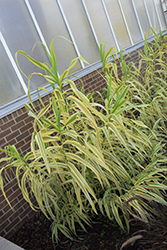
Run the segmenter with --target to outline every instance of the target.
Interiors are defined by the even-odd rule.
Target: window
[[[10,106],[12,100],[12,105],[8,110],[16,109],[14,102],[15,99],[19,108],[23,103],[23,99],[21,105],[18,101],[20,97],[26,96],[27,90],[28,80],[19,70],[15,61],[15,54],[18,50],[22,50],[37,60],[44,62],[48,62],[47,55],[41,44],[36,42],[41,41],[48,47],[52,39],[56,37],[54,44],[54,48],[56,52],[58,68],[60,72],[64,71],[68,66],[71,60],[76,57],[81,55],[90,63],[96,63],[101,59],[98,50],[98,44],[106,42],[108,48],[112,46],[116,47],[118,52],[122,49],[133,46],[135,44],[143,41],[145,32],[148,37],[153,36],[148,26],[151,26],[158,31],[160,26],[161,30],[166,30],[166,22],[164,16],[167,6],[166,0],[162,0],[162,6],[159,0],[69,0],[17,0],[13,1],[9,0],[0,0],[0,48],[1,56],[0,69],[1,73],[0,80],[0,117],[7,113],[2,111],[6,106]],[[22,70],[27,76],[37,70],[27,59],[19,54],[19,64]],[[38,87],[47,85],[46,80],[40,77],[33,76],[31,82],[31,91],[33,91]],[[82,75],[87,73],[89,69],[87,65],[80,61],[70,73],[82,72]],[[32,49],[35,43],[37,43],[33,52]],[[59,36],[65,37],[68,41]]]

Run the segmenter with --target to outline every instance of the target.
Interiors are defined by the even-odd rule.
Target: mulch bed
[[[52,242],[52,236],[50,227],[51,223],[43,214],[39,212],[31,219],[24,224],[24,226],[9,240],[26,250],[61,250],[65,249],[78,250],[120,250],[121,246],[125,241],[131,237],[132,233],[139,230],[141,225],[137,223],[132,226],[130,234],[128,235],[120,231],[120,230],[117,226],[113,225],[111,221],[104,217],[98,218],[93,219],[93,223],[92,228],[87,227],[87,233],[83,232],[78,232],[79,236],[83,240],[77,241],[72,241],[68,239],[62,234],[60,233],[59,237],[60,241],[59,244],[55,243],[54,245]],[[138,244],[139,240],[132,246],[130,244],[123,248],[123,250],[134,250],[138,249]],[[143,224],[141,228],[143,230]]]

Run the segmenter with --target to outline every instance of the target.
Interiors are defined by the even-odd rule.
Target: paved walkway
[[[11,242],[0,236],[0,250],[24,250],[24,249],[16,245]]]

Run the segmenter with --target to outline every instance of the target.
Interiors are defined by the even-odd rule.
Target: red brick
[[[21,208],[19,207],[22,207],[24,211],[23,205],[26,203],[27,203],[26,200],[23,199],[23,201],[18,201],[18,200],[17,198],[17,202],[13,208],[15,212],[16,211]]]
[[[0,138],[2,138],[6,136],[11,133],[11,130],[9,129],[6,130],[0,133]]]
[[[8,190],[9,188],[13,188],[11,187],[17,183],[17,179],[16,178],[6,184],[4,187],[4,190]]]
[[[28,129],[32,127],[32,123],[29,123],[25,125],[19,130],[22,132],[27,131],[25,130],[30,130]]]
[[[37,111],[40,111],[41,108],[38,106],[36,108]]]
[[[29,130],[30,134],[32,134],[34,130],[34,128],[32,126]]]
[[[14,139],[13,139],[9,141],[5,144],[10,145],[15,145],[16,144],[16,140]]]
[[[29,219],[33,217],[34,216],[36,212],[35,211],[31,209],[29,213],[28,212],[28,217]]]
[[[0,126],[3,125],[3,121],[4,120],[0,119]]]
[[[12,192],[12,188],[11,191],[11,192],[9,196],[7,196],[10,203],[13,199],[16,199],[17,198],[17,194],[18,196],[21,192],[20,189],[16,189],[18,190],[14,192]]]
[[[18,184],[16,184],[12,186],[12,190],[15,191],[18,189],[19,189]]]
[[[26,216],[27,216],[28,213],[30,209],[30,207],[27,208],[27,209],[20,214],[19,215],[19,216],[21,220]]]
[[[23,106],[22,111],[23,113],[27,113],[28,112],[26,108],[24,107]]]
[[[13,208],[17,203],[18,202],[17,199],[13,199],[10,203],[12,207]]]
[[[5,172],[6,176],[5,178],[7,178],[7,182],[10,183],[11,180],[15,179],[15,168],[17,167],[13,167],[11,168],[7,168]],[[4,187],[6,193],[9,188],[6,188],[6,184]],[[11,184],[10,188],[12,186]]]
[[[5,124],[1,125],[0,129],[1,127],[1,130],[5,130],[6,128],[10,127],[16,123],[14,122],[16,121],[12,120],[10,121]]]
[[[5,118],[2,118],[3,122],[4,123],[8,122],[8,118],[7,117],[3,117]]]
[[[18,195],[17,198],[19,201],[20,202],[22,202],[22,204],[26,203],[21,201],[23,201],[23,197],[22,193]],[[24,201],[25,201],[25,200],[24,199]]]
[[[5,236],[6,232],[4,230],[0,232],[0,234],[3,238]]]
[[[5,153],[0,151],[0,159],[6,156]]]
[[[21,220],[18,224],[14,226],[14,229],[17,231],[22,227],[29,218],[27,215],[26,217]]]
[[[11,208],[8,204],[3,208],[4,213],[7,213]]]
[[[30,206],[28,202],[26,202],[23,206],[24,210],[28,209],[29,207],[30,209]]]
[[[21,147],[22,152],[25,152],[26,150],[30,150],[30,146],[27,142],[23,147]]]
[[[28,131],[26,131],[17,137],[16,138],[16,139],[18,142],[25,138],[25,137],[29,135]]]
[[[14,234],[16,231],[12,228],[10,231],[5,234],[5,238],[8,239],[10,239],[13,234],[14,236]]]
[[[7,197],[7,198],[13,193],[12,189],[9,189],[5,191],[5,193]]]
[[[0,217],[2,217],[4,213],[4,211],[2,210],[0,210]]]
[[[3,201],[0,202],[0,205],[1,209],[7,205],[7,202],[3,196]]]
[[[9,222],[10,221],[6,220],[4,222],[0,224],[0,231],[4,230],[8,225],[9,227]]]
[[[18,110],[17,111],[17,112],[20,116],[23,112],[22,111],[22,109]]]
[[[0,142],[0,147],[1,147],[6,143],[5,139],[1,139]]]
[[[18,203],[25,211],[24,205],[29,203],[24,199],[22,193],[19,197],[20,198],[17,197]]]
[[[20,132],[16,131],[10,134],[10,135],[6,137],[7,141],[8,141],[14,138],[20,134],[18,133]]]
[[[30,135],[29,136],[25,138],[26,143],[30,143],[32,135],[33,129],[32,127],[32,132],[30,129],[29,131]]]
[[[16,118],[16,122],[19,122],[23,120],[24,121],[27,117],[27,113],[26,115],[25,113],[21,115]]]
[[[3,223],[3,220],[5,222],[13,213],[14,212],[10,209],[11,210],[7,210],[9,211],[3,215],[1,219]]]
[[[13,222],[19,215],[18,211],[17,213],[16,211],[13,215],[12,213],[11,216],[10,215],[8,219],[10,223],[9,224]],[[19,219],[18,218],[18,220],[19,220]]]
[[[24,211],[22,207],[20,207],[15,213],[8,218],[10,222],[11,222],[17,217]]]
[[[18,117],[17,111],[16,111],[12,114],[14,118]]]
[[[19,142],[15,144],[15,145],[17,149],[22,148],[20,147],[24,145],[24,141],[23,140]]]
[[[10,223],[9,224],[5,229],[6,232],[9,232],[11,228],[12,228],[20,221],[18,217],[17,217]]]
[[[26,124],[30,122],[33,124],[34,118],[28,116],[24,121],[25,121],[25,125]]]
[[[12,131],[13,131],[17,130],[25,125],[24,121],[22,121],[20,122],[15,125],[11,127]]]
[[[8,120],[12,120],[13,118],[12,114],[10,114],[7,116]]]

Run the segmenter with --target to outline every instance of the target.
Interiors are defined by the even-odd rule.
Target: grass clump
[[[100,103],[96,102],[91,93],[86,96],[82,91],[78,90],[74,82],[67,77],[70,70],[81,57],[73,60],[68,68],[63,74],[59,75],[56,64],[56,58],[53,48],[53,40],[48,54],[50,61],[50,66],[34,60],[23,52],[19,51],[38,67],[44,70],[44,74],[34,73],[47,79],[53,88],[49,102],[45,107],[41,99],[43,108],[37,113],[31,101],[31,105],[25,104],[30,116],[34,118],[34,130],[31,141],[31,150],[24,157],[19,154],[15,146],[8,146],[3,150],[8,156],[0,160],[10,162],[0,170],[0,181],[3,194],[7,198],[4,191],[2,173],[7,169],[15,166],[18,183],[24,197],[33,209],[36,209],[31,200],[31,194],[35,197],[39,209],[49,218],[53,221],[52,228],[53,236],[57,241],[59,230],[72,239],[76,234],[76,224],[80,224],[81,229],[86,230],[84,224],[90,224],[90,214],[100,212],[110,219],[116,221],[122,230],[129,229],[130,214],[135,214],[147,222],[151,208],[151,200],[167,206],[165,198],[166,184],[166,158],[163,142],[162,133],[165,133],[165,127],[161,128],[160,124],[165,126],[166,100],[162,95],[166,96],[165,69],[162,57],[165,49],[161,38],[156,35],[154,49],[145,40],[145,54],[141,54],[142,58],[139,64],[138,68],[133,64],[126,65],[121,53],[122,80],[118,76],[116,63],[107,63],[112,49],[105,55],[100,45],[100,51],[107,87],[104,91],[104,95],[100,94]],[[147,64],[146,72],[139,72],[143,61]],[[63,85],[67,82],[70,89],[64,90]],[[159,110],[158,117],[150,118],[156,114],[154,109]],[[157,60],[158,69],[155,73],[154,69]],[[133,112],[137,110],[139,113],[138,117]],[[156,60],[149,58],[154,55]],[[27,192],[29,187],[32,192]],[[162,69],[159,68],[162,61]],[[158,76],[154,81],[154,75]]]

